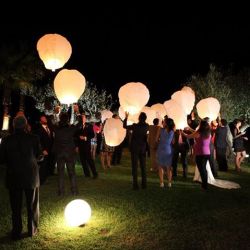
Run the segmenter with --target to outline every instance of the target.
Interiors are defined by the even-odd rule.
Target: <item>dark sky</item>
[[[159,7],[152,10],[149,5],[146,9],[133,7],[116,9],[107,7],[99,9],[91,9],[76,18],[69,18],[63,21],[55,18],[54,22],[42,22],[37,19],[1,22],[3,40],[10,42],[21,38],[33,41],[34,47],[41,36],[48,33],[57,33],[66,37],[71,42],[73,53],[65,68],[75,68],[85,75],[87,80],[94,83],[100,88],[104,88],[113,94],[115,100],[119,89],[123,84],[132,81],[140,81],[148,87],[151,95],[149,105],[170,99],[171,94],[180,88],[192,74],[207,72],[210,63],[214,63],[219,66],[225,68],[232,64],[237,68],[250,65],[250,24],[247,20],[235,18],[230,14],[213,16],[213,12],[207,15],[192,13],[183,16],[167,17],[171,10],[165,11]]]

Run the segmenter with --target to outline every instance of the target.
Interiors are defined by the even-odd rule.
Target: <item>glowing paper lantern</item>
[[[120,105],[122,106],[124,110],[128,112],[132,115],[140,112],[140,111],[147,103],[149,99],[149,91],[145,85],[139,82],[131,82],[124,85],[119,89],[119,93],[118,93]]]
[[[147,123],[150,125],[153,125],[153,121],[156,117],[156,111],[149,107],[146,106],[140,111],[146,113],[147,117],[146,122]]]
[[[102,112],[101,110],[101,118],[102,124],[106,119],[111,118],[112,118],[113,114],[111,111],[107,110],[103,110]]]
[[[191,113],[192,110],[195,102],[195,97],[194,93],[193,93],[189,91],[182,90],[180,91],[176,91],[171,97],[171,99],[175,100],[182,108],[186,114],[186,115]]]
[[[182,91],[186,91],[192,93],[194,96],[195,94],[196,93],[192,90],[193,89],[187,86],[185,86],[180,90]]]
[[[200,100],[196,106],[199,117],[203,119],[203,118],[208,117],[209,117],[211,121],[216,119],[218,117],[220,109],[220,105],[219,101],[216,98],[210,97],[208,98],[207,98]]]
[[[91,216],[91,208],[89,204],[85,201],[80,199],[78,199],[71,201],[66,207],[64,213],[65,218],[66,222],[69,226],[75,227],[80,226],[86,224],[89,220]]]
[[[85,89],[86,82],[85,78],[79,71],[75,70],[71,70],[63,69],[56,76],[54,82],[54,89],[57,97],[61,104],[71,104],[77,102],[80,97],[83,93]]]
[[[69,59],[71,55],[72,51],[71,45],[70,44],[68,40],[64,37],[58,34],[47,34],[40,38],[37,43],[37,48],[39,56],[43,62],[46,68],[55,71],[55,69],[58,69],[64,66],[64,65]]]
[[[120,119],[110,118],[106,120],[104,127],[104,135],[106,144],[110,146],[118,146],[124,139],[126,135],[126,129],[123,128],[123,124],[121,120]]]
[[[140,112],[135,114],[133,115],[131,115],[130,112],[127,120],[127,125],[132,125],[133,123],[137,123],[138,121],[138,119]],[[121,119],[122,120],[126,119],[125,118],[125,112],[121,106],[120,106],[118,111],[119,115],[119,116]]]
[[[183,128],[187,127],[187,116],[182,107],[175,101],[171,99],[165,102],[164,101],[164,106],[166,109],[166,110],[168,117],[173,119],[176,127],[176,129],[185,129]]]
[[[163,104],[159,103],[152,105],[151,108],[152,109],[156,111],[156,117],[160,119],[161,121],[167,113],[166,114],[166,110]]]

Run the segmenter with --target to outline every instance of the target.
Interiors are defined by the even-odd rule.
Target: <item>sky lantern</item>
[[[124,85],[119,89],[119,93],[118,93],[120,105],[122,106],[123,110],[128,112],[132,115],[139,113],[142,108],[146,105],[148,101],[150,96],[149,91],[145,85],[139,82],[131,82]]]
[[[118,146],[124,139],[126,135],[126,129],[123,128],[123,124],[121,120],[120,119],[110,118],[108,119],[107,119],[105,124],[104,127],[104,135],[106,144],[110,146]]]
[[[183,109],[175,100],[172,99],[165,102],[164,101],[164,106],[166,109],[166,110],[168,117],[173,119],[176,127],[176,129],[185,129],[183,128],[187,127],[187,116]]]
[[[68,61],[70,57],[72,52],[72,48],[70,42],[64,37],[58,34],[46,34],[38,40],[37,44],[37,48],[40,59],[42,60],[45,66],[45,68],[50,69],[54,71],[57,69],[62,68],[67,61]]]
[[[134,123],[138,123],[138,120],[140,112],[138,113],[137,113],[133,115],[129,114],[127,121],[127,125],[132,125]],[[121,105],[118,110],[119,117],[120,117],[122,121],[125,119],[125,112],[122,107]]]
[[[89,204],[85,201],[80,199],[76,199],[67,204],[66,209],[65,207],[64,215],[67,225],[73,227],[77,227],[83,225],[85,225],[89,220],[91,216],[91,208]]]
[[[153,120],[155,119],[157,115],[156,116],[156,111],[149,107],[145,106],[144,106],[142,110],[140,111],[146,113],[147,117],[146,122],[147,123],[150,125],[153,125]]]
[[[191,92],[186,89],[187,90],[183,90],[177,91],[173,94],[172,93],[171,99],[175,100],[182,108],[186,114],[186,115],[190,114],[193,109],[195,102],[195,97],[194,93]]]
[[[183,91],[187,91],[193,94],[194,96],[195,94],[196,93],[192,90],[193,89],[187,86],[185,86],[180,90]]]
[[[111,118],[112,118],[113,114],[110,110],[102,110],[101,113],[101,118],[102,124],[106,119]]]
[[[164,117],[167,113],[166,114],[166,110],[163,104],[159,103],[152,105],[151,108],[152,109],[156,111],[156,117],[160,119],[160,120],[164,119]]]
[[[220,105],[219,101],[216,98],[212,97],[208,97],[210,98],[206,98],[199,101],[196,106],[199,117],[202,119],[206,117],[209,117],[211,121],[216,119],[218,117],[220,110]]]
[[[80,97],[83,93],[85,89],[86,82],[85,77],[78,71],[76,70],[72,70],[62,69],[56,76],[54,80],[54,89],[57,97],[61,104],[65,104],[70,105],[68,104],[76,103]]]

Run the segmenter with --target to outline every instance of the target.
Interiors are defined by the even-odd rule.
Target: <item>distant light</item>
[[[8,130],[9,128],[9,122],[10,116],[6,115],[4,115],[3,121],[2,130]]]
[[[80,199],[77,199],[72,201],[66,206],[64,214],[66,222],[69,226],[74,227],[80,226],[86,224],[89,220],[91,216],[91,208],[89,204],[85,201]]]

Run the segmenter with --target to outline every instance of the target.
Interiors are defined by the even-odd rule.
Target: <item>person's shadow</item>
[[[17,239],[12,239],[11,234],[10,232],[5,235],[1,237],[0,238],[0,245],[2,244],[9,245],[13,244],[13,242],[19,241],[25,238],[28,238],[29,236],[27,232],[22,233],[20,237]]]

